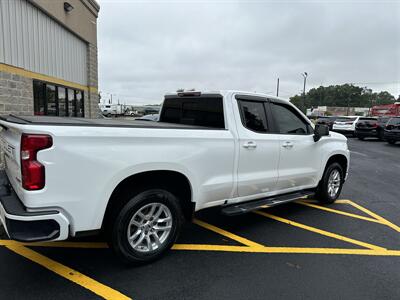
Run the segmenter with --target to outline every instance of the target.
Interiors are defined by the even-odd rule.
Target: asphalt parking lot
[[[94,299],[98,298],[119,299],[343,299],[400,299],[400,181],[400,144],[392,145],[380,141],[350,139],[351,161],[350,175],[338,202],[329,206],[321,206],[308,199],[300,202],[236,217],[224,217],[215,209],[200,212],[196,217],[194,224],[188,224],[173,250],[164,258],[150,265],[133,268],[121,264],[101,241],[84,240],[26,246],[3,238],[0,242],[0,298],[9,299],[23,298],[36,299]]]

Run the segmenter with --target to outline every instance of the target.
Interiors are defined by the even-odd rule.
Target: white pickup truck
[[[27,242],[50,240],[64,240],[71,236],[78,236],[101,231],[106,233],[111,248],[125,261],[131,263],[144,263],[158,258],[170,248],[176,239],[183,221],[191,219],[194,212],[205,208],[219,206],[223,214],[234,215],[293,201],[309,194],[324,203],[332,203],[338,198],[348,173],[349,155],[346,138],[322,125],[314,129],[310,121],[294,106],[286,100],[262,94],[234,91],[202,92],[192,91],[166,94],[158,122],[143,121],[66,118],[35,116],[4,116],[0,118],[2,147],[5,165],[0,192],[0,218],[11,239]]]

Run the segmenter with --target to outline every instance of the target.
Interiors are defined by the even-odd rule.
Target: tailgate
[[[21,187],[21,182],[20,159],[20,151],[21,131],[14,127],[12,123],[0,121],[2,127],[0,135],[1,149],[1,161],[4,167],[8,177],[12,185],[15,190],[19,190]]]

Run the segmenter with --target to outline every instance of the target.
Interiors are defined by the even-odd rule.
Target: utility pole
[[[304,79],[303,92],[303,109],[305,109],[306,111],[305,102],[305,94],[306,84],[306,80],[308,76],[308,73],[306,72],[300,74],[302,75]]]
[[[278,98],[279,94],[279,77],[277,80],[277,90],[276,95]]]

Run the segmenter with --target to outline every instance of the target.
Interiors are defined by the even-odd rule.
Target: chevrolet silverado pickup
[[[55,241],[102,231],[115,253],[128,263],[147,263],[163,255],[173,244],[177,237],[183,221],[191,219],[195,211],[218,206],[223,214],[232,216],[293,201],[310,194],[322,203],[332,203],[338,198],[349,170],[349,152],[346,138],[322,125],[313,127],[311,122],[289,101],[263,94],[233,91],[203,92],[195,91],[166,94],[158,121],[91,119],[36,116],[4,116],[0,117],[2,152],[5,167],[1,177],[0,200],[0,219],[11,239],[24,242]]]

